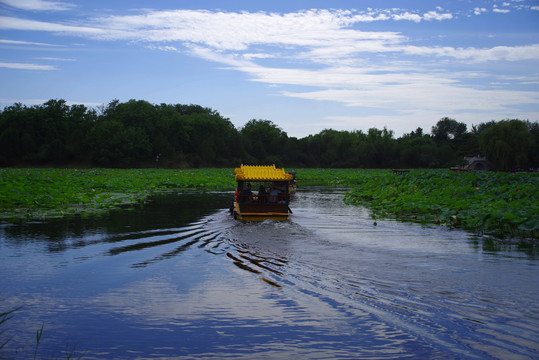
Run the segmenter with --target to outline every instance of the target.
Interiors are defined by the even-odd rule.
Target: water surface
[[[44,327],[38,358],[64,358],[73,349],[85,359],[117,358],[240,359],[394,359],[407,358],[470,359],[501,358],[528,359],[539,358],[539,284],[537,252],[514,245],[500,246],[462,231],[391,221],[373,220],[366,209],[343,204],[343,189],[313,188],[298,190],[291,203],[293,214],[288,222],[245,223],[234,221],[228,212],[232,193],[174,194],[159,197],[143,209],[118,212],[105,217],[2,226],[0,230],[0,294],[2,310],[23,306],[3,327],[13,339],[0,355],[22,359],[34,356],[36,330]]]

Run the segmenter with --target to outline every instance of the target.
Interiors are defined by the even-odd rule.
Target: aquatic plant
[[[426,223],[434,223],[451,227],[458,227],[477,232],[539,239],[539,173],[474,172],[457,173],[446,170],[412,170],[407,173],[395,175],[390,170],[371,176],[365,176],[346,197],[345,201],[351,204],[363,204],[373,211],[373,216],[392,217],[403,220],[411,220]]]
[[[13,338],[13,336],[10,336],[4,339],[4,335],[8,329],[5,329],[5,323],[13,318],[15,312],[21,309],[21,306],[13,309],[0,313],[0,351],[6,350],[7,346]],[[33,356],[34,360],[39,358],[38,355],[39,349],[43,335],[44,327],[43,323],[39,330],[36,330],[36,335],[34,351]],[[76,348],[74,345],[71,351],[68,345],[66,348],[66,359],[71,359],[75,356]],[[0,353],[0,359],[4,359],[3,353]],[[77,358],[82,359],[84,352]],[[4,301],[2,298],[0,301]]]
[[[6,220],[60,217],[68,215],[80,215],[85,216],[89,214],[104,213],[116,208],[143,204],[151,193],[170,190],[183,191],[192,189],[213,190],[230,190],[234,188],[233,169],[197,169],[181,170],[159,169],[20,169],[8,168],[0,170],[0,220]]]
[[[34,352],[34,360],[37,358],[37,354],[38,350],[41,340],[43,334],[44,324],[43,323],[40,329],[36,331],[36,344]]]
[[[473,231],[539,238],[539,173],[467,172],[458,173],[447,170],[416,170],[395,174],[390,170],[372,169],[295,169],[298,186],[330,186],[351,187],[350,193],[344,199],[350,204],[359,204],[370,208],[374,217],[388,217],[458,227]],[[6,168],[0,170],[0,220],[8,221],[106,213],[114,209],[143,206],[151,194],[167,191],[232,191],[235,187],[233,168],[185,169],[181,170],[163,169],[22,169]]]
[[[4,324],[13,317],[14,312],[21,308],[16,308],[11,310],[0,313],[0,350],[4,349],[7,345],[12,339],[12,335],[11,337],[4,338],[4,334],[6,333],[6,328],[5,330]],[[5,301],[2,299],[0,299],[0,301]],[[0,360],[2,358],[1,354],[0,356]]]

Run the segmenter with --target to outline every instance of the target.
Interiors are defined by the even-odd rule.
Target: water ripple
[[[434,358],[438,359],[539,358],[539,315],[536,304],[539,286],[535,261],[520,253],[483,251],[476,238],[464,232],[381,220],[375,225],[365,209],[342,204],[343,190],[299,191],[293,198],[294,215],[287,222],[244,223],[232,220],[225,205],[190,217],[190,204],[181,211],[186,217],[180,220],[175,217],[181,207],[173,201],[167,201],[166,212],[149,209],[132,214],[127,220],[112,219],[110,223],[93,228],[86,223],[63,232],[58,223],[47,234],[43,230],[44,224],[36,224],[22,230],[15,227],[2,227],[2,260],[0,268],[8,305],[25,298],[24,330],[32,327],[44,318],[57,342],[67,333],[74,334],[84,348],[94,343],[88,358],[252,358],[367,359]],[[227,204],[228,195],[204,194],[205,204],[219,196],[222,204]]]

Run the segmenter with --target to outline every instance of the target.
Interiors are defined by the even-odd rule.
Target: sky
[[[508,119],[539,121],[539,0],[454,0],[450,1],[346,0],[319,1],[185,0],[124,0],[104,1],[0,0],[0,108],[20,102],[29,106],[42,104],[50,99],[64,99],[69,104],[81,104],[97,108],[112,101],[145,100],[153,104],[195,104],[210,108],[227,118],[239,129],[252,119],[270,120],[290,136],[301,138],[329,129],[367,132],[371,128],[392,130],[397,138],[421,127],[426,134],[444,116],[467,124],[468,128],[484,122]]]

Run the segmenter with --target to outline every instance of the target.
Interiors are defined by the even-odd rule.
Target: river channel
[[[19,359],[79,357],[86,359],[489,359],[539,359],[539,257],[536,250],[492,241],[463,231],[388,220],[373,220],[365,208],[344,204],[344,189],[311,188],[298,190],[291,202],[292,216],[285,222],[242,223],[234,220],[228,213],[233,193],[170,194],[158,196],[141,209],[118,211],[102,217],[0,225],[0,312],[18,308],[0,327],[0,340],[12,339],[0,352],[0,357]],[[43,328],[38,347],[35,332]]]

